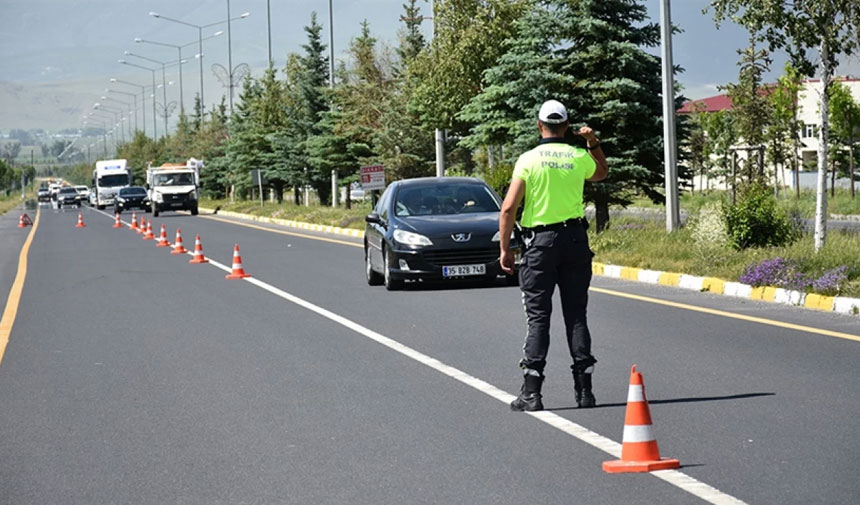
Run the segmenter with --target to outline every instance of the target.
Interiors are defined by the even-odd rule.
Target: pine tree
[[[609,204],[628,205],[634,192],[644,194],[658,202],[664,198],[656,189],[663,181],[661,70],[659,59],[644,50],[659,44],[659,26],[647,22],[646,8],[637,0],[548,0],[532,7],[527,16],[517,23],[513,38],[506,43],[506,53],[493,68],[487,71],[484,91],[471,102],[460,117],[475,124],[467,141],[472,146],[499,142],[513,145],[517,154],[534,146],[538,138],[535,124],[538,107],[547,99],[557,99],[567,106],[572,130],[586,124],[595,129],[604,147],[610,167],[609,177],[601,183],[585,185],[585,199],[596,204],[597,230],[603,230],[608,223]],[[679,108],[683,98],[676,97],[676,104]]]
[[[400,19],[405,23],[405,27],[399,34],[400,44],[397,51],[401,63],[405,68],[424,49],[426,42],[424,37],[420,30],[421,23],[424,19],[416,0],[409,0],[409,4],[403,4],[404,14]]]

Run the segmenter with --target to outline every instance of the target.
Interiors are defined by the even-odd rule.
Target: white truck
[[[131,171],[127,166],[127,161],[124,159],[108,160],[97,161],[95,170],[93,172],[92,185],[94,196],[94,200],[93,204],[99,209],[104,209],[106,205],[114,205],[116,194],[121,188],[130,186],[132,178]]]
[[[193,216],[198,214],[198,201],[199,171],[203,165],[202,161],[191,158],[186,163],[176,164],[166,163],[158,167],[147,167],[146,180],[149,198],[151,203],[153,216],[157,217],[162,210],[189,210]]]

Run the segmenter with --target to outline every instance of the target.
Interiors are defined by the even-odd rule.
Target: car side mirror
[[[381,217],[376,213],[369,213],[365,218],[366,223],[378,224],[382,225],[383,223]]]

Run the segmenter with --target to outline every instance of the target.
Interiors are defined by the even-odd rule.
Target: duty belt
[[[546,225],[540,225],[529,228],[525,228],[526,231],[536,232],[551,231],[557,231],[567,227],[582,226],[588,228],[587,220],[583,217],[572,218],[565,221]]]

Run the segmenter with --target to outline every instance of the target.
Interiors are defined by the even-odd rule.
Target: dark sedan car
[[[81,199],[74,187],[63,187],[58,191],[56,195],[57,207],[60,208],[67,206],[73,205],[77,207],[81,207]]]
[[[135,186],[120,188],[115,199],[115,213],[120,213],[125,210],[137,208],[147,211],[152,207],[146,191],[143,187]]]
[[[479,179],[460,177],[410,179],[394,182],[385,191],[371,214],[366,217],[365,247],[365,267],[367,280],[370,285],[384,284],[388,290],[400,289],[406,280],[431,280],[480,279],[493,280],[504,274],[499,265],[499,216],[501,199],[487,184]],[[516,276],[505,276],[510,284],[516,283]],[[512,246],[518,251],[519,247],[514,239]]]

